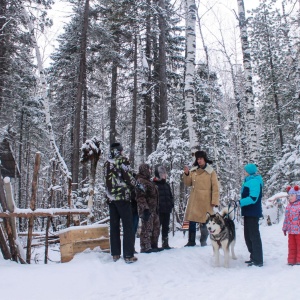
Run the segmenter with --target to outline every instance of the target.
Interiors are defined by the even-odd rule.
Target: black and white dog
[[[206,222],[208,231],[209,231],[214,253],[215,263],[216,266],[220,266],[219,253],[219,249],[222,248],[224,252],[224,267],[229,267],[229,254],[231,249],[232,260],[236,258],[234,251],[234,247],[236,239],[235,225],[233,220],[234,216],[233,208],[224,207],[221,212],[213,215],[207,214],[207,220]]]

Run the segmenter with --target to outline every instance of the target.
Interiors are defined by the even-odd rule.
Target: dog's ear
[[[209,212],[207,212],[206,215],[206,224],[211,216]]]

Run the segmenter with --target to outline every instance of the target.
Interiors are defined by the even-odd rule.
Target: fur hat
[[[244,168],[244,169],[249,175],[253,175],[257,172],[257,168],[255,164],[247,164]]]
[[[195,159],[194,166],[196,166],[198,164],[197,161],[198,158],[202,158],[204,159],[206,163],[212,164],[213,162],[207,158],[207,153],[204,151],[196,151],[194,154],[196,161]]]
[[[166,170],[166,168],[162,165],[157,165],[155,166],[155,170],[154,174],[156,178],[162,179],[162,176],[167,173]]]

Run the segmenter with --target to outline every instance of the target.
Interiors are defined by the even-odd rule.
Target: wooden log
[[[4,223],[4,227],[8,238],[9,246],[11,255],[11,259],[17,262],[18,262],[18,260],[17,247],[16,247],[13,235],[13,231],[11,225],[10,220],[6,218],[4,218],[3,223]],[[3,211],[7,211],[8,209],[6,201],[6,198],[4,190],[4,185],[3,180],[1,175],[0,178],[0,201]]]
[[[18,209],[14,212],[10,213],[11,212],[0,212],[0,217],[3,218],[17,217],[21,218],[40,217],[56,216],[79,215],[89,215],[91,210],[87,209],[56,209],[50,208],[52,209],[37,209],[33,211],[29,209]]]
[[[35,206],[37,193],[37,187],[38,177],[41,159],[41,153],[37,151],[35,158],[34,170],[33,172],[32,191],[30,204],[30,208],[33,212],[35,210]],[[32,234],[34,221],[34,217],[33,216],[29,218],[28,227],[27,249],[26,257],[26,261],[29,265],[30,264],[31,256],[31,250]]]

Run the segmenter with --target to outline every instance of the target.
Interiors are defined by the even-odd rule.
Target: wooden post
[[[71,208],[72,200],[71,198],[72,194],[72,182],[71,178],[68,178],[68,193],[67,197],[68,203],[69,208]],[[69,215],[71,214],[67,215],[67,227],[70,227],[71,223],[71,215]]]
[[[2,224],[0,224],[0,249],[2,253],[4,259],[6,260],[10,260],[12,258],[11,255],[10,250],[6,242],[6,240],[4,232],[2,226]]]
[[[49,209],[52,205],[54,195],[54,191],[53,186],[54,186],[56,182],[55,173],[56,165],[55,161],[52,162],[53,166],[52,173],[51,186],[50,195],[48,203],[48,207]],[[48,260],[48,248],[49,244],[48,240],[50,224],[51,219],[49,216],[47,219],[46,229],[45,246],[45,252],[44,263],[47,264]]]
[[[11,255],[11,259],[17,262],[18,260],[17,251],[13,235],[13,233],[10,221],[9,219],[5,218],[3,221],[4,225],[7,235],[8,238],[10,251]],[[0,178],[0,202],[3,210],[5,213],[8,209],[6,201],[6,198],[4,190],[4,185],[3,180],[1,175]]]
[[[33,212],[35,210],[35,206],[37,193],[37,187],[38,175],[40,166],[41,158],[41,153],[37,151],[35,158],[35,162],[33,176],[32,187],[32,191],[30,204],[30,208]],[[30,264],[31,256],[31,250],[32,234],[34,221],[34,217],[33,216],[29,218],[28,229],[27,249],[26,260],[27,263]]]
[[[45,252],[44,263],[47,264],[48,258],[48,249],[49,243],[48,239],[49,233],[50,221],[50,217],[47,217],[46,231],[45,242]]]
[[[11,218],[10,216],[10,221],[12,229],[12,232],[16,247],[17,253],[18,256],[21,263],[26,263],[25,260],[25,255],[23,249],[23,247],[21,247],[21,243],[18,236],[16,224],[16,217],[12,216]],[[4,180],[4,187],[6,195],[6,200],[8,209],[10,212],[14,212],[16,207],[15,202],[13,196],[12,188],[11,184],[10,179],[9,177],[5,177]]]

